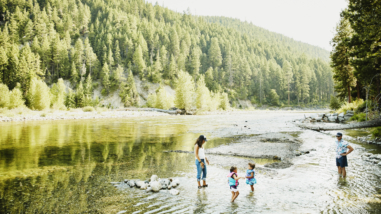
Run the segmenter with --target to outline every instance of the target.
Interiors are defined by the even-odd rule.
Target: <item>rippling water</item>
[[[257,111],[249,114],[235,113],[231,115],[187,116],[174,116],[151,118],[116,119],[14,123],[0,124],[0,209],[6,213],[117,213],[122,210],[128,213],[247,213],[251,212],[278,213],[381,213],[381,195],[380,168],[362,161],[360,155],[364,152],[380,153],[380,147],[353,143],[355,150],[349,157],[348,177],[344,180],[338,177],[335,162],[335,149],[333,133],[321,133],[300,129],[291,124],[292,119],[304,117],[302,113],[292,113]],[[241,180],[240,195],[234,204],[230,203],[231,194],[226,183],[227,167],[221,167],[211,159],[208,168],[208,188],[199,191],[196,186],[194,158],[193,154],[179,153],[162,153],[166,150],[181,150],[192,151],[194,142],[198,135],[204,133],[210,140],[207,144],[207,148],[236,142],[235,136],[260,134],[267,132],[281,132],[299,136],[304,141],[301,150],[317,149],[316,151],[293,159],[294,166],[273,172],[257,171],[257,183],[254,194],[249,192],[249,187]],[[181,183],[178,189],[181,195],[173,196],[164,191],[157,193],[149,193],[136,189],[114,188],[109,182],[127,179],[148,179],[153,173],[161,177],[177,177]],[[344,133],[353,136],[363,135],[370,132],[366,129],[361,131],[349,131]],[[271,160],[255,160],[261,166]],[[245,170],[246,165],[239,166],[239,174]],[[248,125],[252,129],[242,129],[243,125]]]

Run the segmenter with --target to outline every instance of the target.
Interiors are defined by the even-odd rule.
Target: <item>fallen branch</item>
[[[316,131],[324,131],[337,130],[352,129],[365,128],[369,128],[374,127],[381,126],[381,119],[377,119],[377,120],[368,121],[353,123],[349,124],[345,124],[327,125],[325,122],[324,125],[305,124],[299,123],[295,123],[298,127],[303,128],[304,128]]]
[[[122,108],[124,109],[119,109],[116,111],[153,111],[165,113],[170,114],[184,114],[184,111],[182,110],[168,110],[153,108]]]

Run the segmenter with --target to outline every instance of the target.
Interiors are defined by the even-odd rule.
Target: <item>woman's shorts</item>
[[[254,178],[250,179],[251,180],[248,179],[246,180],[246,184],[251,185],[253,185],[257,183],[256,179]]]
[[[234,192],[238,192],[238,190],[237,186],[230,186],[230,191]]]

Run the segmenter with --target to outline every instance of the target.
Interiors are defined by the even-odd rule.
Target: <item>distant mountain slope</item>
[[[251,23],[240,21],[242,20],[232,18],[215,16],[203,16],[202,18],[207,22],[220,24],[223,26],[235,29],[242,33],[248,34],[248,35],[258,39],[260,41],[266,41],[270,43],[278,43],[284,45],[290,46],[291,51],[299,53],[304,53],[309,56],[313,58],[321,58],[326,61],[330,60],[329,58],[330,52],[322,48],[298,41],[278,33],[272,32],[263,28],[256,26]]]

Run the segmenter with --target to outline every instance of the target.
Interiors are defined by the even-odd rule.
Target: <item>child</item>
[[[254,184],[258,183],[257,182],[255,178],[255,173],[254,168],[255,170],[255,164],[251,163],[249,163],[248,166],[248,170],[246,172],[246,179],[247,177],[246,184],[247,184],[251,186],[251,192],[254,192]]]
[[[233,201],[238,197],[239,193],[238,188],[239,183],[238,180],[240,179],[244,179],[244,177],[238,177],[237,172],[237,167],[232,166],[230,169],[230,174],[228,176],[228,181],[230,188],[230,189],[232,193],[232,197],[231,202],[235,202]]]

